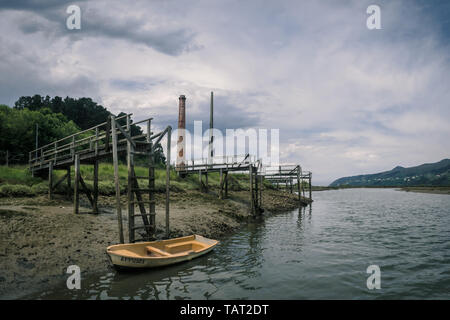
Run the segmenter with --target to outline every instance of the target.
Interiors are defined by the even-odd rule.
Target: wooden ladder
[[[155,170],[154,161],[153,144],[151,140],[150,121],[148,122],[148,132],[146,141],[135,141],[140,145],[140,149],[145,148],[145,151],[135,151],[135,147],[132,143],[128,142],[127,147],[128,185],[127,191],[128,213],[128,220],[129,242],[132,243],[139,241],[150,241],[155,239],[156,229],[155,209],[156,205],[155,198]],[[135,172],[134,163],[134,155],[145,155],[148,159],[148,176],[137,176]],[[149,185],[140,187],[138,180],[147,180]],[[137,217],[141,217],[143,224],[138,226],[135,222]],[[139,229],[145,232],[139,234],[143,237],[141,238],[136,238],[136,233]],[[148,199],[144,200],[143,194],[148,194]],[[135,213],[135,206],[138,207],[139,213]],[[130,125],[127,121],[127,130]]]
[[[154,166],[149,167],[149,176],[137,176],[133,166],[131,170],[131,175],[128,176],[128,211],[129,233],[129,242],[132,243],[138,241],[149,241],[153,240],[156,232],[155,225],[155,201],[154,197],[155,187]],[[145,189],[140,187],[138,181],[144,179],[148,181],[148,184]],[[142,235],[142,239],[136,239],[135,231],[142,230],[146,231]],[[137,216],[142,218],[143,225],[137,225],[135,219]],[[148,194],[148,200],[144,200],[143,194]],[[136,204],[139,210],[139,213],[135,213],[135,208]]]

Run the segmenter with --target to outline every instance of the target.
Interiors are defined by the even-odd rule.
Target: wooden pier
[[[69,136],[29,152],[29,167],[33,175],[48,176],[49,186],[49,197],[52,198],[55,188],[66,180],[69,192],[72,188],[71,177],[71,166],[74,166],[73,200],[75,214],[79,214],[79,198],[81,192],[85,193],[92,207],[93,213],[98,213],[98,170],[99,160],[112,157],[113,161],[116,204],[120,242],[124,244],[124,238],[120,198],[119,169],[119,154],[126,154],[128,172],[127,187],[128,219],[128,234],[130,243],[142,240],[146,241],[155,239],[156,229],[155,214],[155,173],[154,154],[155,148],[164,136],[167,135],[166,200],[166,236],[169,236],[169,197],[170,175],[170,144],[172,127],[168,126],[165,130],[155,134],[151,131],[151,118],[132,123],[131,113],[120,117],[109,116],[107,121],[96,126]],[[80,171],[80,164],[94,165],[93,191],[91,192],[84,181]],[[148,161],[148,176],[136,176],[134,168],[134,155],[144,156]],[[131,124],[144,124],[147,132],[139,135],[132,135]],[[62,178],[54,182],[53,173],[55,169],[68,171]],[[141,180],[146,180],[148,184],[142,187],[138,184]],[[140,240],[135,237],[138,230],[142,231]],[[142,219],[142,224],[135,223],[138,216]],[[119,120],[125,121],[124,125],[119,124]],[[137,206],[140,213],[134,213]],[[143,195],[148,195],[148,199],[144,199]]]
[[[191,174],[196,174],[199,178],[199,183],[201,191],[208,192],[209,188],[208,181],[208,173],[219,172],[220,176],[219,190],[218,195],[219,199],[223,199],[228,198],[228,186],[229,172],[242,173],[249,175],[251,213],[255,216],[263,212],[262,205],[262,175],[260,174],[262,166],[261,161],[247,154],[248,155],[226,156],[217,156],[188,161],[176,166],[176,170],[181,177]]]
[[[284,185],[285,189],[288,189],[293,194],[294,185],[296,185],[299,198],[300,202],[312,203],[312,189],[311,185],[312,177],[312,173],[308,171],[302,171],[301,165],[282,165],[275,167],[265,168],[263,174],[264,178],[273,184],[278,189]],[[305,196],[305,183],[307,180],[308,194],[309,198]]]

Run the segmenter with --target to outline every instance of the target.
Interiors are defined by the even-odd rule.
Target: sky
[[[204,127],[208,126],[210,92],[214,90],[215,128],[253,128],[280,129],[280,162],[284,164],[300,164],[304,170],[313,171],[313,184],[326,185],[339,177],[385,171],[399,165],[407,167],[449,158],[450,142],[450,47],[450,1],[281,0],[277,1],[252,0],[142,1],[97,0],[93,1],[38,0],[1,0],[0,5],[0,103],[12,106],[20,96],[37,94],[53,96],[90,97],[113,113],[130,112],[136,120],[153,117],[156,128],[177,127],[178,97],[183,93],[186,97],[187,128],[191,128],[194,120],[204,120]],[[81,11],[81,30],[69,30],[66,26],[67,6],[77,4]],[[367,7],[373,4],[380,6],[381,29],[367,29]]]

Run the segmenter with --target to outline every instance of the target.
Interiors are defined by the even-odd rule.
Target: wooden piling
[[[255,215],[255,205],[254,201],[253,184],[253,167],[250,163],[249,168],[249,172],[250,192],[251,211],[252,215]]]
[[[312,181],[312,174],[313,173],[309,172],[309,197],[312,201],[312,183],[311,185]]]
[[[148,194],[149,200],[149,205],[150,225],[151,229],[152,237],[154,237],[156,230],[156,216],[155,193],[155,166],[154,162],[153,143],[151,139],[152,132],[151,129],[151,120],[148,120],[147,124],[147,128],[148,132],[147,141],[149,145],[149,149],[150,153],[148,158],[149,174],[149,190]]]
[[[227,198],[228,198],[228,171],[225,171],[225,193],[224,197]]]
[[[98,214],[98,175],[99,164],[97,159],[96,158],[94,162],[94,166],[93,187],[93,212],[96,214]]]
[[[73,157],[75,157],[75,162],[74,167],[75,171],[74,190],[74,213],[77,214],[79,213],[79,186],[80,168],[80,164],[79,155],[77,154]]]
[[[223,194],[224,180],[224,176],[222,168],[220,168],[219,172],[220,177],[219,188],[219,199],[223,199]]]
[[[165,201],[166,219],[166,237],[169,238],[170,234],[170,229],[169,220],[170,210],[169,206],[170,202],[170,169],[171,147],[171,133],[172,129],[169,125],[167,133],[167,147],[166,168],[166,197]]]
[[[67,169],[67,185],[68,189],[67,194],[69,199],[71,199],[71,187],[72,189],[71,184],[71,168],[70,165]]]
[[[293,182],[291,177],[289,178],[290,188],[290,192],[292,195],[293,191]]]
[[[135,228],[134,219],[135,208],[134,203],[134,194],[133,189],[134,185],[134,163],[133,146],[130,141],[127,141],[127,161],[128,181],[127,188],[128,210],[128,226],[129,242],[131,243],[135,242],[135,237],[134,226]],[[127,131],[130,132],[130,120],[127,115],[127,121],[126,123],[127,127]]]
[[[258,187],[259,181],[257,173],[257,168],[253,168],[255,169],[254,178],[253,176],[255,186],[254,187],[254,200],[255,214],[258,212],[259,208],[259,185]]]
[[[50,200],[54,199],[53,198],[53,162],[51,161],[50,160],[49,165],[48,180],[49,190],[48,195]]]
[[[263,176],[262,174],[258,177],[260,177],[260,189],[259,187],[260,192],[259,199],[259,207],[261,210],[262,206],[262,197],[263,181]]]
[[[123,227],[122,222],[122,216],[120,198],[120,186],[118,164],[117,136],[115,118],[115,117],[111,115],[110,120],[112,132],[112,151],[113,155],[114,177],[115,182],[116,204],[116,208],[118,221],[119,235],[120,243],[124,243]]]

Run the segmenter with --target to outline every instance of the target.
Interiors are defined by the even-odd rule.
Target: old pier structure
[[[120,197],[121,193],[119,179],[119,155],[126,155],[128,177],[127,178],[128,236],[129,243],[141,240],[149,240],[154,239],[156,234],[155,209],[155,173],[154,154],[155,148],[164,136],[167,135],[166,199],[166,235],[169,235],[170,146],[172,128],[170,126],[158,133],[152,133],[151,118],[132,123],[131,114],[127,114],[119,117],[109,116],[107,121],[96,126],[66,137],[34,150],[29,153],[29,166],[33,175],[48,175],[49,187],[49,197],[52,198],[55,188],[66,180],[70,194],[72,189],[71,167],[74,166],[73,199],[74,205],[73,209],[75,214],[79,214],[80,198],[80,193],[85,193],[92,207],[93,214],[98,212],[99,160],[112,157],[114,170],[114,182],[120,242],[124,243],[121,201]],[[148,175],[142,176],[135,175],[134,156],[142,156],[147,159],[148,167]],[[93,165],[93,187],[92,193],[87,186],[81,174],[80,164]],[[143,134],[132,134],[131,124],[138,125],[144,125],[146,129]],[[54,181],[54,170],[66,170],[66,174],[57,181]],[[136,234],[140,229],[142,238],[137,238]],[[139,224],[135,219],[140,217],[143,223]],[[140,185],[144,180],[146,185]],[[139,212],[135,212],[136,206]]]
[[[297,192],[299,197],[299,201],[309,203],[312,199],[312,173],[308,171],[302,171],[301,165],[281,165],[277,167],[265,168],[263,175],[265,179],[271,183],[279,189],[283,187],[288,190],[292,193],[294,192],[294,186],[296,185]],[[305,189],[307,189],[308,197],[305,196]]]

